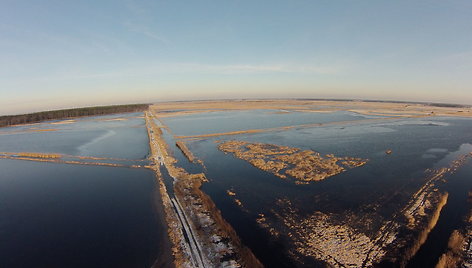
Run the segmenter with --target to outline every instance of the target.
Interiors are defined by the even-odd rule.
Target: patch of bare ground
[[[251,143],[244,141],[227,141],[218,145],[218,149],[226,153],[232,153],[236,157],[247,161],[257,168],[271,173],[283,179],[290,176],[296,179],[295,183],[300,184],[305,184],[316,181],[320,181],[343,172],[347,169],[361,166],[365,164],[367,160],[351,157],[337,157],[331,154],[327,155],[323,157],[317,152],[310,150],[301,150],[296,148],[271,144],[255,143]]]

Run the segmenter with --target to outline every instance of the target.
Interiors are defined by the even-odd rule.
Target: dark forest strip
[[[63,119],[67,118],[110,114],[128,112],[139,112],[143,111],[147,109],[149,105],[147,104],[132,104],[128,105],[122,105],[102,106],[67,109],[50,111],[46,111],[27,114],[15,115],[0,116],[0,127],[16,125],[29,123],[33,123],[50,120],[59,119]]]

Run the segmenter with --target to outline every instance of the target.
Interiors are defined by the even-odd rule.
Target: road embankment
[[[177,161],[171,154],[168,147],[161,135],[162,127],[156,126],[153,115],[150,110],[146,115],[146,122],[150,139],[151,153],[151,158],[154,162],[154,169],[159,180],[161,194],[166,214],[166,220],[169,227],[168,235],[173,246],[174,263],[176,267],[261,267],[262,265],[247,247],[243,245],[233,228],[224,220],[216,206],[211,199],[201,191],[200,186],[207,180],[204,174],[190,174],[185,170],[175,165]],[[163,181],[158,167],[164,165],[169,175],[174,180],[173,187],[174,196],[170,197]],[[188,148],[181,146],[186,150],[191,154]]]

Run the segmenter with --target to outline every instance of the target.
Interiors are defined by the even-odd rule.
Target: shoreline
[[[326,113],[340,111],[347,111],[364,115],[375,115],[402,118],[405,117],[449,117],[472,118],[472,106],[455,104],[439,105],[434,103],[420,102],[413,102],[370,100],[340,100],[318,99],[249,99],[245,100],[233,99],[228,100],[202,100],[180,101],[168,101],[149,104],[150,108],[154,109],[161,118],[195,114],[197,113],[227,111],[265,109],[280,110],[284,113],[297,112],[311,112]],[[43,124],[57,124],[60,122],[49,122],[60,120],[65,121],[89,117],[142,112],[142,111],[128,111],[67,117],[63,117],[39,121],[0,126],[0,129],[3,128]],[[23,116],[21,115],[1,115],[0,117]],[[90,108],[95,108],[93,107],[66,109],[67,110]],[[63,110],[43,111],[46,112],[62,111]],[[181,109],[183,104],[186,109]]]
[[[424,103],[392,102],[381,101],[377,102],[373,101],[351,101],[329,100],[289,99],[262,99],[260,100],[225,100],[174,102],[163,102],[149,106],[156,111],[158,117],[169,117],[207,112],[246,110],[255,110],[259,109],[274,110],[280,110],[284,112],[324,112],[349,111],[365,115],[377,115],[403,117],[431,117],[440,116],[463,117],[469,118],[472,117],[472,107],[468,106],[434,106],[430,104]]]

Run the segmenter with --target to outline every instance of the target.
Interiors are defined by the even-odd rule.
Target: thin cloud
[[[443,57],[441,57],[436,60],[436,63],[441,64],[447,64],[454,65],[462,67],[472,67],[472,51],[463,51],[463,52],[451,54]]]
[[[141,34],[147,37],[166,44],[170,43],[168,39],[158,34],[150,29],[146,26],[142,24],[131,22],[130,23],[129,21],[124,23],[124,25],[129,31]]]
[[[178,63],[167,66],[168,70],[179,72],[197,72],[204,73],[227,74],[247,74],[270,73],[301,73],[324,74],[331,74],[339,72],[340,68],[337,67],[325,66],[297,65],[293,64],[235,64],[217,65],[193,63]]]
[[[224,75],[251,75],[276,73],[283,74],[310,74],[327,75],[340,73],[342,68],[334,66],[316,66],[306,65],[284,64],[234,64],[218,65],[194,63],[163,63],[161,64],[140,64],[130,67],[113,70],[109,72],[98,72],[94,73],[77,71],[58,73],[51,77],[41,77],[40,80],[70,80],[105,79],[118,77],[123,78],[140,77],[157,75],[180,74]]]
[[[150,16],[149,11],[138,2],[131,0],[126,1],[126,5],[131,15],[130,19],[124,22],[123,24],[127,30],[143,35],[149,38],[166,44],[169,43],[169,40],[146,25],[150,24],[148,22],[152,20],[152,16]]]

